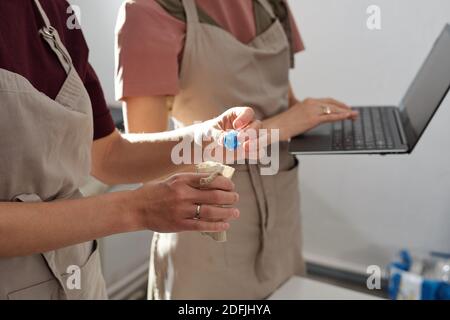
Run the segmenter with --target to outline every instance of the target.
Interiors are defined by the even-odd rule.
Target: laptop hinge
[[[397,122],[397,126],[399,131],[402,144],[408,146],[409,148],[409,144],[407,140],[406,135],[401,117],[400,112],[398,108],[395,108],[395,114],[394,112]]]

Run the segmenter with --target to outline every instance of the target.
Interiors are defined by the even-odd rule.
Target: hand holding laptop
[[[280,128],[280,141],[287,141],[291,138],[308,131],[324,123],[330,123],[350,119],[355,119],[358,117],[358,113],[345,104],[332,98],[324,98],[320,99],[312,98],[308,98],[304,100],[296,102],[286,111],[266,121],[264,127],[269,128]]]
[[[354,121],[344,120],[318,126],[304,134],[291,139],[289,148],[290,152],[297,155],[318,154],[403,154],[412,152],[450,90],[450,24],[447,24],[434,44],[430,52],[404,97],[398,106],[372,106],[357,109],[361,115]],[[293,116],[292,121],[302,122],[303,120]],[[337,119],[338,115],[329,118]]]

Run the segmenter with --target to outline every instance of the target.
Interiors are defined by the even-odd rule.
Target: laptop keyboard
[[[393,149],[395,145],[392,131],[397,127],[393,108],[376,107],[366,108],[353,108],[359,112],[359,117],[355,120],[346,120],[339,122],[333,123],[332,144],[333,150],[337,151],[342,150],[365,150],[388,149]]]

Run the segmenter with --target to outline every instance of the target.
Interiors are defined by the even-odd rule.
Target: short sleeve
[[[99,80],[94,70],[90,64],[88,64],[86,71],[85,77],[83,82],[88,93],[91,101],[93,113],[94,129],[94,140],[96,140],[107,136],[112,133],[115,129],[115,125],[109,110],[107,106],[106,100]]]
[[[140,0],[128,0],[122,6],[119,12],[116,28],[116,100],[122,100],[126,97],[164,95],[177,95],[179,88],[179,57],[184,45],[186,27],[185,23],[170,16],[156,1]]]
[[[73,60],[74,65],[82,81],[91,101],[94,129],[94,133],[93,140],[100,139],[112,133],[116,128],[108,107],[101,84],[94,69],[88,61],[89,55],[89,50],[82,31],[78,29],[69,29],[65,28],[67,20],[60,18],[60,34]],[[69,4],[65,1],[55,2],[51,1],[51,5],[59,5],[58,11],[63,13],[61,17],[65,17],[65,10]],[[57,21],[55,16],[54,20]]]

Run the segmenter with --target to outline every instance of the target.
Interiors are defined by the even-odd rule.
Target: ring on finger
[[[200,217],[201,205],[197,205],[195,214],[194,219],[195,220],[200,220]]]
[[[323,105],[321,106],[323,115],[330,115],[332,112],[331,108],[328,106]]]

